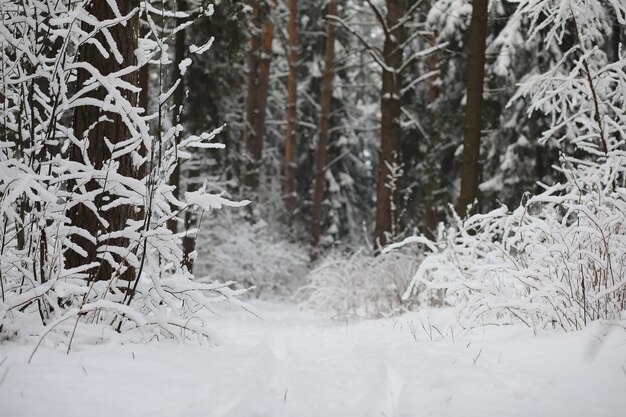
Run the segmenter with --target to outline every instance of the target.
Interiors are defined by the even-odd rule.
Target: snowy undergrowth
[[[445,294],[446,302],[459,308],[459,323],[465,326],[522,322],[533,328],[557,327],[567,330],[576,330],[595,320],[626,321],[626,143],[626,56],[623,45],[615,62],[611,62],[599,46],[605,42],[607,16],[614,15],[622,25],[626,24],[626,5],[617,1],[604,5],[596,1],[521,1],[515,15],[507,24],[517,30],[526,29],[524,38],[531,42],[541,41],[562,56],[543,74],[528,74],[511,102],[524,98],[530,102],[529,114],[536,111],[550,115],[553,124],[542,135],[542,141],[558,140],[566,150],[557,169],[565,182],[545,186],[545,191],[535,196],[526,196],[520,207],[511,212],[505,206],[485,214],[476,214],[465,220],[459,219],[430,245],[433,251],[420,266],[405,296],[407,300],[416,296],[415,289],[424,285],[428,293]],[[562,48],[566,35],[575,41],[567,51]]]
[[[244,288],[248,289],[247,295],[254,297],[268,299],[283,299],[291,297],[295,290],[303,284],[308,268],[308,255],[302,246],[288,241],[263,220],[251,223],[240,214],[224,211],[207,214],[203,217],[198,239],[197,250],[198,254],[194,269],[199,281],[236,281]]]
[[[298,290],[297,297],[304,307],[320,311],[331,312],[334,318],[347,319],[385,317],[395,315],[416,308],[417,302],[415,298],[402,299],[402,295],[418,265],[416,254],[406,251],[398,251],[375,256],[362,250],[352,254],[332,253],[322,260],[307,276],[307,284]]]
[[[199,149],[221,149],[223,145],[212,142],[219,130],[198,136],[183,136],[181,125],[165,126],[170,99],[187,67],[171,68],[174,87],[167,86],[166,69],[171,63],[167,46],[178,26],[190,24],[188,15],[160,9],[162,2],[141,1],[141,7],[131,8],[128,3],[80,1],[6,1],[0,2],[0,121],[0,339],[33,338],[69,347],[74,342],[96,342],[108,339],[114,331],[124,333],[132,340],[163,338],[215,340],[213,333],[195,313],[223,301],[239,303],[233,283],[197,283],[182,265],[181,241],[165,225],[183,209],[211,210],[225,206],[245,205],[202,191],[176,197],[168,181],[179,161]],[[158,69],[159,90],[151,94],[158,110],[151,114],[137,102],[142,89],[137,85],[138,73],[149,64]],[[81,130],[77,127],[89,114],[97,113],[97,121]],[[101,21],[93,15],[108,7],[113,18]],[[116,138],[94,134],[114,125]],[[109,59],[108,64],[99,68],[89,60]],[[213,9],[191,10],[197,17]],[[136,40],[141,23],[145,34]],[[101,145],[96,155],[89,147]],[[121,52],[127,53],[126,63]]]

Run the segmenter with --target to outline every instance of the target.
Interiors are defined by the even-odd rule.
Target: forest
[[[626,406],[626,163],[626,2],[615,0],[0,0],[0,416],[63,415],[272,416],[620,416]],[[117,405],[104,400],[104,391],[120,399]]]

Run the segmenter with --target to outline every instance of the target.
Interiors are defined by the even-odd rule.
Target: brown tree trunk
[[[268,15],[260,33],[261,17],[261,9],[256,4],[254,7],[253,28],[250,44],[249,58],[248,99],[247,118],[244,130],[244,142],[246,149],[246,170],[243,180],[243,184],[250,192],[257,193],[259,186],[259,178],[262,159],[263,141],[265,129],[265,118],[269,86],[269,77],[272,52],[272,45],[274,33],[274,25]],[[277,2],[273,0],[271,8],[275,9]]]
[[[288,0],[289,11],[288,34],[289,51],[288,58],[289,67],[288,84],[287,113],[287,123],[285,145],[284,177],[284,198],[288,226],[292,226],[295,206],[296,147],[296,132],[298,120],[297,107],[297,81],[298,37],[298,21],[297,0]]]
[[[258,3],[254,1],[251,23],[251,33],[249,43],[249,49],[247,55],[247,65],[248,69],[246,105],[246,114],[244,122],[243,137],[244,148],[242,153],[243,161],[241,170],[243,171],[242,180],[242,184],[245,188],[249,187],[251,183],[255,183],[254,173],[250,172],[249,168],[253,159],[251,153],[252,144],[256,139],[254,132],[254,128],[257,111],[258,95],[258,72],[259,62],[262,40],[260,24],[261,15],[261,10]]]
[[[321,108],[320,128],[315,165],[315,177],[312,212],[312,243],[313,247],[317,247],[321,236],[322,224],[322,204],[324,195],[325,183],[325,171],[328,139],[329,137],[330,113],[332,94],[332,89],[334,56],[335,26],[331,19],[328,19],[327,26],[327,33],[325,59],[325,65],[322,83]],[[328,14],[330,16],[337,16],[337,0],[330,0]]]
[[[458,208],[459,216],[466,217],[468,206],[473,204],[478,197],[478,185],[480,174],[479,159],[480,155],[481,123],[483,107],[483,92],[485,56],[487,25],[488,0],[473,0],[473,7],[470,26],[469,53],[466,108],[465,116],[464,133],[463,162],[461,176],[461,188]]]
[[[429,104],[427,112],[429,124],[428,132],[429,136],[428,141],[428,151],[426,164],[427,172],[426,197],[426,236],[433,239],[435,236],[437,226],[436,203],[435,192],[438,186],[438,182],[437,155],[440,143],[439,120],[434,107],[433,107],[439,98],[440,92],[437,81],[440,77],[430,77],[429,82],[428,98]],[[436,71],[439,66],[439,58],[436,52],[429,57],[427,64],[429,71]],[[436,46],[436,37],[433,33],[429,40],[430,47]]]
[[[150,66],[148,62],[139,69],[138,79],[140,90],[138,98],[138,106],[144,109],[144,115],[149,112],[150,99],[149,101],[149,86]],[[147,155],[148,157],[148,150],[143,142],[140,146],[139,152],[140,156],[146,159],[138,169],[137,176],[139,178],[143,178],[147,172],[148,164]],[[149,31],[147,23],[140,24],[140,38],[146,37]],[[142,213],[141,217],[143,217]]]
[[[180,78],[180,82],[172,96],[173,104],[172,117],[172,125],[175,126],[181,122],[182,116],[181,110],[183,105],[185,89],[184,88],[184,79],[180,77],[179,66],[185,55],[185,29],[182,29],[175,33],[174,58],[172,67],[174,75],[172,81],[175,82]],[[175,187],[172,193],[177,200],[180,196],[181,176],[181,165],[179,160],[176,164],[170,178],[170,184]],[[177,216],[168,221],[168,227],[173,233],[177,233],[178,229],[178,216]],[[186,11],[186,0],[176,0],[177,11]],[[174,146],[180,145],[180,135],[176,135]],[[172,211],[177,211],[179,207],[172,207]]]
[[[381,147],[379,156],[378,171],[377,202],[375,237],[376,244],[382,246],[387,245],[389,236],[395,234],[399,204],[399,191],[397,182],[394,187],[390,186],[392,170],[390,168],[399,166],[400,162],[399,156],[401,129],[400,123],[401,109],[400,97],[401,93],[401,83],[399,70],[403,62],[402,49],[400,45],[404,42],[405,36],[404,25],[398,25],[406,11],[406,0],[387,0],[387,27],[394,30],[385,34],[383,53],[386,67],[383,71],[381,97]]]
[[[139,217],[132,206],[123,205],[105,210],[101,208],[116,198],[105,191],[97,194],[93,201],[98,211],[98,216],[82,203],[77,204],[69,210],[68,215],[72,226],[80,228],[96,238],[95,242],[77,234],[72,235],[71,241],[86,252],[86,257],[70,248],[66,252],[66,268],[76,268],[92,262],[99,262],[96,256],[98,249],[106,251],[113,247],[127,248],[130,244],[129,239],[122,237],[104,239],[103,234],[124,230],[127,220]],[[105,112],[99,106],[83,105],[76,108],[74,115],[74,131],[76,138],[85,140],[87,162],[83,156],[85,150],[75,145],[70,147],[70,157],[72,161],[91,164],[97,170],[105,168],[111,161],[111,153],[104,138],[114,144],[128,140],[130,136],[129,130],[118,114]],[[111,53],[108,58],[103,57],[98,48],[91,43],[85,43],[79,47],[79,61],[90,64],[104,76],[136,64],[135,52],[137,48],[138,30],[138,13],[133,18],[124,25],[118,24],[109,26],[108,30],[124,61],[119,64]],[[89,6],[89,13],[100,22],[116,17],[106,1],[92,1]],[[101,265],[90,269],[90,278],[101,280],[110,279],[114,273],[119,273],[107,261],[102,260]],[[114,159],[118,163],[117,174],[132,178],[136,173],[130,153]],[[120,277],[127,280],[135,280],[135,270],[117,254],[109,252],[115,260],[128,268]],[[139,6],[139,0],[125,1],[118,0],[117,5],[121,14],[125,15]],[[106,180],[92,180],[83,185],[87,193],[107,187]],[[77,78],[77,90],[80,90],[92,76],[86,71],[79,68]],[[88,93],[88,97],[104,100],[107,95],[106,89],[101,86]],[[132,72],[121,79],[133,85],[138,85],[138,72]],[[127,90],[119,90],[132,103],[136,103],[137,96]],[[98,32],[95,37],[103,46],[108,44],[102,32]],[[82,192],[80,185],[74,184],[72,192],[76,199]],[[83,22],[83,29],[88,33],[94,28]],[[103,219],[107,224],[100,221],[99,216]]]

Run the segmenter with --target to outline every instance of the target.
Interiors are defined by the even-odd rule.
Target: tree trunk
[[[470,26],[469,53],[466,110],[465,115],[464,134],[463,162],[461,176],[461,188],[458,209],[459,214],[462,218],[471,213],[467,212],[468,206],[473,204],[478,199],[478,185],[480,174],[480,168],[479,159],[480,155],[481,123],[483,107],[483,92],[485,56],[487,26],[488,0],[473,0],[473,7]]]
[[[327,152],[327,147],[329,135],[330,113],[332,94],[332,89],[334,56],[335,26],[330,18],[327,23],[327,33],[325,59],[325,65],[322,83],[320,128],[315,165],[315,177],[313,201],[312,216],[312,244],[315,249],[318,245],[321,236],[322,222],[322,204],[324,195],[325,183],[325,171]],[[337,0],[330,0],[328,14],[330,16],[337,16]]]
[[[261,9],[255,4],[253,15],[253,25],[248,62],[249,64],[247,114],[246,125],[244,129],[244,142],[246,149],[246,170],[243,180],[243,185],[252,193],[258,192],[260,171],[262,158],[263,140],[265,129],[265,118],[269,86],[269,77],[272,52],[272,45],[274,33],[274,25],[268,15],[261,31]],[[272,11],[276,6],[276,0],[272,1]]]
[[[298,37],[298,21],[297,0],[288,0],[289,12],[288,35],[289,50],[288,59],[289,66],[288,85],[287,112],[287,123],[285,143],[284,180],[284,196],[287,223],[290,227],[293,222],[293,217],[295,206],[296,148],[296,132],[298,120],[297,103],[297,81]]]
[[[182,116],[181,112],[183,104],[185,92],[184,85],[184,79],[180,77],[179,68],[180,63],[183,61],[185,54],[185,29],[180,29],[175,35],[173,70],[173,74],[172,81],[175,82],[180,78],[180,83],[174,92],[172,97],[173,101],[172,120],[172,126],[175,126],[181,122]],[[179,159],[176,164],[170,178],[170,184],[175,187],[172,193],[177,200],[180,196],[181,178],[181,164]],[[177,216],[168,221],[168,227],[173,233],[177,233],[178,229],[178,216]],[[186,11],[186,0],[177,0],[176,5],[177,11]],[[175,136],[175,142],[174,146],[180,145],[180,135]],[[179,207],[172,207],[172,211],[177,211]]]
[[[626,28],[619,21],[615,9],[611,8],[612,26],[611,48],[612,62],[618,62],[619,58],[620,46],[624,40],[624,34],[626,34]]]
[[[429,125],[428,132],[428,149],[426,165],[427,171],[426,196],[425,207],[426,205],[426,228],[425,235],[434,240],[437,226],[436,200],[435,192],[439,184],[438,178],[439,176],[437,158],[440,144],[439,119],[435,108],[434,107],[439,98],[440,92],[437,81],[440,77],[430,77],[429,82],[428,98],[429,104],[427,109],[427,113]],[[428,58],[428,67],[429,71],[436,71],[439,66],[439,58],[436,52]],[[433,48],[436,44],[436,37],[433,33],[429,40],[429,46]]]
[[[94,203],[99,215],[80,202],[67,212],[72,226],[83,229],[97,240],[93,241],[74,233],[71,238],[72,242],[85,251],[86,257],[70,248],[66,252],[66,268],[76,268],[98,260],[96,251],[114,247],[125,249],[130,245],[129,238],[121,237],[105,239],[102,235],[123,230],[128,220],[139,217],[131,205],[121,205],[104,211],[102,207],[116,197],[103,190],[95,196]],[[77,138],[85,141],[87,161],[83,157],[83,149],[75,145],[70,146],[70,159],[75,162],[90,164],[97,170],[106,169],[111,160],[111,153],[104,138],[114,144],[128,140],[131,136],[130,132],[120,115],[103,111],[101,107],[92,105],[77,106],[74,115],[74,133]],[[135,51],[137,49],[138,13],[124,25],[120,24],[109,26],[108,31],[112,40],[116,45],[124,62],[118,63],[112,54],[105,58],[93,43],[83,43],[79,49],[79,60],[91,65],[105,76],[136,64]],[[106,1],[92,1],[89,6],[89,13],[100,22],[116,17]],[[89,269],[90,278],[97,280],[106,280],[111,278],[114,273],[120,273],[105,260],[101,260],[101,266]],[[114,158],[119,165],[116,173],[128,177],[133,177],[136,173],[130,153]],[[116,253],[108,251],[115,261],[127,267],[121,279],[131,280],[135,279],[135,270]],[[120,13],[126,15],[140,5],[138,0],[116,2]],[[92,76],[85,70],[79,68],[77,76],[77,90],[80,90]],[[107,90],[101,86],[88,93],[87,97],[104,100],[107,95]],[[92,180],[83,185],[87,193],[101,189],[108,185]],[[121,78],[132,85],[138,85],[138,72],[132,72]],[[132,103],[136,103],[137,95],[124,88],[120,93]],[[104,35],[100,30],[94,37],[103,45],[108,45]],[[72,191],[75,196],[83,193],[79,185],[73,183]],[[90,25],[83,23],[83,30],[88,33],[94,29]],[[106,223],[100,221],[100,216]]]
[[[138,98],[138,106],[144,109],[144,114],[148,115],[150,102],[149,97],[149,88],[150,64],[148,62],[139,69],[138,79],[140,90]],[[146,159],[138,169],[137,177],[142,179],[145,175],[148,167],[148,150],[144,143],[141,143],[139,152],[140,156]],[[148,24],[144,22],[143,25],[140,21],[140,31],[139,29],[140,38],[145,38],[149,32]],[[143,219],[143,214],[140,215]]]
[[[394,170],[399,168],[400,160],[399,155],[401,131],[400,121],[401,111],[400,97],[401,93],[401,83],[399,70],[403,62],[402,49],[400,45],[404,42],[405,36],[404,25],[398,25],[406,10],[406,0],[387,0],[387,27],[395,30],[385,34],[383,53],[386,67],[383,71],[381,97],[381,144],[378,167],[377,203],[375,238],[376,244],[382,246],[387,245],[389,237],[395,234],[399,204],[399,191],[397,182],[398,178],[394,178]]]

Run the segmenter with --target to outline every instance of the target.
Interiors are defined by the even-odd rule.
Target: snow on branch
[[[211,304],[224,301],[248,308],[236,298],[246,290],[234,289],[234,282],[196,283],[184,263],[180,237],[165,226],[181,209],[192,205],[202,210],[244,206],[249,201],[232,201],[218,192],[187,192],[184,199],[178,199],[168,179],[181,158],[197,149],[220,149],[225,146],[212,141],[222,128],[175,142],[183,127],[164,126],[165,102],[181,84],[178,78],[168,87],[166,77],[159,82],[160,90],[150,93],[160,104],[155,115],[137,105],[137,96],[145,92],[138,84],[138,70],[157,58],[160,78],[169,62],[168,45],[175,30],[192,23],[194,16],[212,14],[212,7],[182,13],[158,9],[161,3],[146,1],[138,8],[125,7],[124,2],[5,0],[1,6],[3,21],[0,27],[0,133],[0,339],[33,338],[40,343],[64,344],[68,349],[74,343],[112,338],[119,332],[138,342],[156,337],[218,341],[200,311],[211,311]],[[140,19],[148,23],[142,39],[136,40]],[[184,75],[190,60],[173,70]],[[210,42],[194,51],[200,53],[209,49]],[[101,334],[95,340],[88,334]]]

